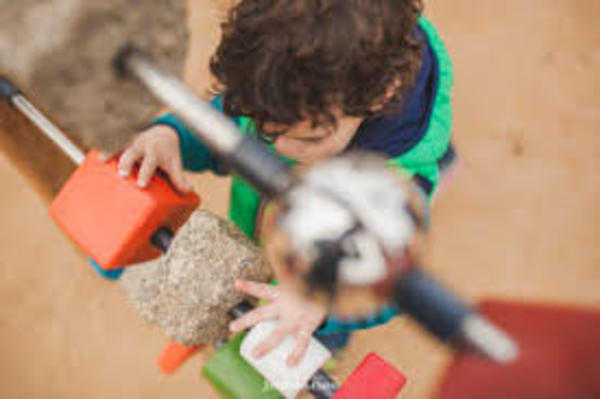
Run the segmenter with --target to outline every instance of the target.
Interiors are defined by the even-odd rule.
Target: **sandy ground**
[[[600,306],[600,139],[597,135],[600,124],[600,29],[596,20],[600,10],[597,0],[456,1],[431,3],[427,11],[446,39],[456,66],[455,135],[462,158],[462,170],[448,190],[439,198],[434,212],[429,267],[468,298],[494,297]],[[217,398],[211,387],[198,376],[208,352],[195,357],[175,377],[161,377],[153,363],[167,340],[145,323],[126,303],[118,286],[98,278],[48,218],[46,204],[6,156],[0,156],[0,176],[3,182],[0,213],[0,347],[4,360],[0,366],[0,392],[3,397],[28,398]],[[368,351],[376,351],[409,375],[409,384],[400,397],[428,398],[451,354],[417,330],[410,322],[401,319],[379,328],[357,334],[341,365],[339,376],[346,375]],[[211,0],[191,0],[195,50],[188,62],[188,81],[200,90],[207,86],[206,60],[218,36],[216,25],[218,11]],[[223,213],[227,204],[227,181],[204,177],[194,179],[206,206]],[[0,135],[10,135],[0,121]]]

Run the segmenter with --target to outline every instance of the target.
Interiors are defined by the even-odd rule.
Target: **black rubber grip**
[[[288,190],[293,185],[294,180],[290,172],[290,166],[275,154],[271,153],[266,145],[253,139],[248,137],[244,137],[241,142],[231,155],[230,164],[233,169],[244,178],[258,190],[268,196],[275,196]]]
[[[401,311],[408,313],[428,330],[443,341],[450,341],[460,338],[462,322],[473,310],[452,293],[447,290],[438,282],[429,276],[422,269],[414,268],[403,274],[395,286],[394,299]]]
[[[253,305],[246,301],[242,301],[236,305],[228,311],[228,315],[233,319],[236,319],[241,317],[255,308],[254,307]]]
[[[121,78],[126,77],[129,73],[127,65],[128,60],[131,55],[141,52],[137,48],[132,42],[128,42],[121,47],[117,52],[113,58],[112,63],[113,71]]]
[[[323,371],[319,369],[311,378],[307,384],[308,390],[312,393],[315,398],[320,399],[331,399],[334,395],[338,388],[337,383]]]
[[[12,105],[12,100],[14,96],[21,94],[21,92],[11,81],[4,77],[0,76],[0,96],[7,102]]]
[[[170,246],[174,236],[173,232],[167,227],[161,227],[155,231],[151,238],[150,242],[156,247],[160,249],[163,253],[167,252]]]

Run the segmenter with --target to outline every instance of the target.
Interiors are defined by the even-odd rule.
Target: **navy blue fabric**
[[[422,43],[422,65],[415,83],[407,92],[400,112],[393,115],[378,116],[364,120],[360,126],[358,132],[349,145],[348,150],[368,150],[394,157],[399,156],[409,151],[423,138],[427,131],[433,108],[436,93],[439,82],[439,67],[436,55],[429,42],[425,33],[421,27],[417,27],[415,33],[416,38]]]

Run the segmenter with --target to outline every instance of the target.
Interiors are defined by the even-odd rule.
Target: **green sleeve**
[[[435,54],[439,69],[439,81],[428,129],[422,140],[412,149],[406,153],[389,161],[391,165],[398,167],[407,173],[410,177],[418,175],[428,180],[432,185],[430,193],[435,192],[440,180],[440,172],[438,163],[450,145],[452,128],[452,106],[451,102],[454,77],[452,62],[444,43],[434,27],[425,17],[420,17],[419,24],[427,36],[429,42]]]
[[[227,174],[228,170],[222,162],[210,152],[209,148],[199,139],[173,114],[166,114],[161,116],[154,121],[153,125],[160,124],[169,126],[175,130],[179,137],[180,148],[183,166],[184,169],[196,172],[211,170],[215,173],[220,174]],[[220,96],[215,96],[211,101],[211,105],[221,112],[223,112],[222,100]],[[231,118],[234,123],[239,126],[239,118]]]

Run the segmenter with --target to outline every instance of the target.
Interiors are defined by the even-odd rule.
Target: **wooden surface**
[[[4,101],[0,101],[0,150],[9,161],[37,192],[47,201],[54,197],[75,167],[72,161],[68,158],[47,138],[16,109],[10,106]]]

